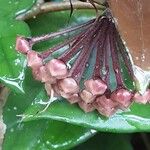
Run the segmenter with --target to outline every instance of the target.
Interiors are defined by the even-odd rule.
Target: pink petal
[[[45,85],[45,89],[47,93],[47,95],[51,96],[51,93],[52,87],[50,83],[46,82]]]
[[[133,99],[135,102],[145,104],[149,101],[150,101],[150,89],[149,89],[142,95],[139,93],[138,92],[136,93],[135,94],[133,98]]]
[[[41,81],[44,82],[48,82],[52,84],[56,83],[56,78],[52,77],[48,72],[49,71],[47,71],[45,66],[41,66],[39,69],[41,76]]]
[[[24,54],[26,54],[30,49],[29,43],[24,37],[18,36],[16,40],[16,50]]]
[[[62,62],[63,61],[56,59],[52,59],[54,60],[49,61],[47,65],[46,64],[47,69],[51,75],[52,76],[58,79],[62,79],[66,77],[67,77],[67,75],[68,73],[66,64]]]
[[[78,94],[74,94],[68,99],[67,100],[72,104],[76,103],[80,101],[81,101],[81,99],[79,95]]]
[[[106,92],[107,86],[102,80],[98,79],[95,80],[91,79],[86,81],[85,80],[84,86],[85,84],[86,89],[94,95],[100,95],[104,94],[105,90]]]
[[[95,98],[95,96],[88,91],[87,90],[83,90],[80,94],[80,95],[82,99],[85,103],[89,103],[93,102],[93,101]]]
[[[33,51],[29,51],[27,54],[27,56],[28,66],[32,68],[38,68],[42,66],[43,64],[42,63],[42,59],[39,57],[37,52]]]
[[[80,107],[81,108],[86,112],[90,112],[94,111],[95,108],[94,108],[92,104],[88,103],[90,104],[88,104],[83,101],[81,101],[78,103]]]
[[[125,89],[120,89],[116,91],[114,91],[111,95],[111,99],[114,101],[118,102],[121,106],[126,108],[129,107],[129,106],[132,102],[131,97],[132,99],[132,93]]]
[[[73,78],[66,78],[59,81],[59,88],[63,91],[68,94],[74,94],[79,92],[79,87],[76,82]]]
[[[118,104],[115,102],[114,102],[110,99],[106,98],[106,97],[104,94],[103,96],[99,96],[94,103],[94,107],[98,110],[99,113],[103,115],[108,117],[112,115],[116,112]]]
[[[39,68],[33,68],[32,70],[32,74],[35,80],[41,81],[42,80],[40,70],[39,72]]]

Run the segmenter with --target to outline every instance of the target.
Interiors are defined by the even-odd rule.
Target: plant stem
[[[30,10],[24,13],[17,16],[16,19],[19,20],[26,20],[34,17],[40,14],[48,12],[52,12],[61,11],[70,10],[71,6],[70,7],[70,2],[45,2],[47,3],[43,3],[36,5]],[[74,1],[76,2],[72,2],[72,5],[74,9],[95,9],[91,3],[86,2]],[[100,10],[104,10],[106,8],[102,5],[95,4],[95,7]]]
[[[116,45],[116,38],[114,37],[115,33],[116,32],[117,32],[114,24],[112,22],[111,27],[110,39],[111,49],[111,54],[113,66],[113,70],[114,70],[117,82],[117,86],[118,88],[123,87],[124,87],[124,86],[121,73],[120,71],[121,69],[119,63],[118,50],[117,52]]]
[[[108,25],[108,21],[103,19],[104,22],[103,23],[102,28],[100,28],[101,32],[99,31],[97,46],[96,45],[97,49],[96,60],[93,76],[93,78],[101,77],[100,71],[102,68],[103,63],[104,59],[104,47],[107,34],[106,32],[107,30]]]
[[[66,33],[72,32],[79,29],[85,28],[89,25],[94,21],[94,20],[94,19],[87,22],[80,25],[79,25],[65,29],[60,31],[49,34],[43,35],[38,37],[34,37],[30,40],[30,44],[31,46],[35,44],[36,43],[50,39],[60,35],[62,35]]]

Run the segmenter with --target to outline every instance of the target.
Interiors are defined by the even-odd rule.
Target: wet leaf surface
[[[22,11],[26,11],[32,6],[35,1],[33,0],[24,1],[14,0],[1,0],[0,3],[1,3],[0,8],[1,11],[0,16],[1,21],[0,24],[0,63],[0,81],[4,83],[8,86],[14,89],[15,91],[20,92],[24,92],[22,86],[23,86],[24,74],[26,62],[23,55],[16,53],[15,48],[15,44],[17,34],[18,35],[30,36],[30,31],[26,23],[20,21],[16,21],[15,18],[16,13]]]
[[[17,125],[11,126],[13,127],[9,129],[8,128],[6,133],[5,138],[3,145],[3,149],[6,150],[11,150],[9,149],[16,150],[27,150],[25,149],[32,150],[42,150],[40,149],[49,150],[57,149],[60,150],[65,150],[70,148],[76,145],[81,143],[87,139],[91,137],[92,134],[95,134],[89,129],[72,125],[61,122],[49,120],[40,120],[38,121],[33,121],[26,123],[21,123]]]
[[[3,145],[3,149],[6,150],[11,150],[9,149],[16,150],[23,150],[30,149],[28,150],[53,149],[67,149],[79,144],[80,143],[86,140],[92,136],[96,133],[96,131],[82,127],[77,126],[62,122],[56,121],[49,119],[36,120],[24,123],[25,122],[21,122],[21,116],[26,109],[31,105],[32,105],[32,101],[34,98],[36,94],[38,94],[41,89],[33,80],[32,85],[32,87],[36,86],[38,87],[33,89],[31,94],[31,89],[26,91],[27,95],[21,95],[13,93],[11,93],[9,97],[5,106],[3,114],[4,118],[4,121],[7,126],[7,128]]]

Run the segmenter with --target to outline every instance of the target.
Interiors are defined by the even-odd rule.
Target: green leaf
[[[85,141],[86,139],[90,138],[92,134],[94,134],[95,133],[91,130],[81,127],[68,124],[61,122],[49,120],[41,120],[37,121],[33,121],[25,123],[21,123],[17,125],[15,125],[8,129],[6,133],[4,142],[3,147],[4,150],[31,150],[58,150],[65,150],[70,148]]]
[[[52,103],[48,109],[44,112],[40,113],[44,108],[46,106],[44,106],[37,101],[43,100],[42,101],[48,100],[43,89],[41,92],[35,99],[32,106],[28,106],[30,107],[25,111],[26,119],[25,117],[24,121],[33,120],[45,119],[45,118],[49,119],[53,119],[62,121],[67,122],[78,125],[92,128],[96,129],[100,131],[111,132],[133,132],[146,131],[150,131],[150,117],[149,115],[150,105],[145,105],[133,104],[130,109],[126,110],[125,112],[119,111],[113,116],[109,118],[106,118],[100,115],[96,112],[88,113],[84,113],[77,105],[73,105],[69,104],[66,100],[62,99],[58,101]],[[60,29],[64,27],[64,25],[67,25],[68,20],[69,12],[65,11],[67,12],[50,13],[42,15],[33,20],[30,20],[28,23],[30,27],[31,31],[34,36],[36,35],[40,35],[43,33],[47,33],[51,31],[55,31]],[[93,15],[92,13],[84,11],[75,11],[71,21],[70,20],[70,25],[82,22],[92,17]],[[50,41],[46,42],[48,43],[39,43],[41,44],[35,46],[34,48],[38,50],[41,49],[46,49],[48,45],[54,44]],[[91,59],[95,59],[93,56]]]
[[[24,1],[16,0],[0,0],[1,5],[0,6],[1,14],[0,12],[0,17],[5,19],[6,20],[15,20],[15,16],[18,14],[28,11],[33,5],[36,1],[37,0],[22,0]]]
[[[56,121],[54,121],[50,119],[44,119],[36,121],[31,121],[26,123],[22,122],[21,123],[20,117],[27,108],[32,105],[32,101],[41,90],[42,88],[41,84],[40,84],[36,82],[31,78],[26,78],[25,81],[26,86],[26,90],[24,95],[12,93],[10,94],[6,104],[3,111],[3,117],[4,121],[7,126],[7,128],[3,145],[3,149],[6,150],[27,150],[25,149],[31,150],[46,149],[50,150],[57,149],[67,149],[72,147],[84,141],[94,135],[96,131],[89,129],[77,126],[62,122]],[[31,77],[29,69],[27,70],[27,74]]]
[[[15,18],[16,13],[22,11],[26,11],[30,8],[32,7],[33,3],[35,3],[35,0],[22,0],[24,1],[16,0],[0,0],[0,21],[1,19],[0,28],[0,63],[0,81],[4,83],[11,88],[18,92],[24,92],[22,87],[23,85],[25,66],[26,68],[26,62],[24,56],[16,52],[15,47],[16,39],[17,35],[21,35],[28,36],[30,35],[30,31],[26,23],[21,21],[16,21]]]
[[[100,133],[98,134],[89,140],[73,149],[74,150],[84,150],[82,149],[91,150],[100,150],[98,149],[105,150],[133,150],[133,148],[130,141],[130,136],[125,134],[108,134]]]

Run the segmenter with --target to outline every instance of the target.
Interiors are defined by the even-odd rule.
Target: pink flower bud
[[[63,61],[56,59],[52,59],[54,60],[49,61],[46,66],[47,68],[47,69],[51,75],[52,76],[58,79],[62,79],[66,77],[67,77],[67,75],[68,73],[66,64],[62,62]]]
[[[96,96],[93,95],[93,94],[86,90],[83,90],[80,94],[80,95],[82,99],[85,103],[90,103],[94,101],[92,100],[94,100]]]
[[[71,104],[77,103],[77,102],[81,101],[81,99],[79,95],[78,94],[74,94],[72,95],[71,96],[71,97],[67,99]]]
[[[131,105],[132,99],[131,101],[132,95],[132,93],[125,89],[118,89],[118,90],[113,92],[111,95],[111,99],[114,101],[118,102],[121,106],[121,107],[125,107],[125,108],[129,107],[130,103]]]
[[[139,93],[138,92],[136,93],[135,94],[133,98],[133,99],[135,102],[145,104],[150,101],[150,89],[149,89],[142,95]]]
[[[107,86],[102,80],[98,79],[95,80],[91,79],[86,81],[85,80],[84,86],[85,84],[86,89],[94,95],[100,95],[104,94],[105,90],[106,92]]]
[[[52,84],[56,83],[56,78],[52,77],[48,72],[49,71],[47,71],[45,66],[41,66],[39,69],[41,76],[41,81],[44,82],[48,82]]]
[[[88,103],[90,104],[88,104],[83,101],[79,101],[78,103],[80,107],[81,108],[86,112],[90,112],[94,111],[95,108],[94,108],[92,104]]]
[[[29,51],[27,54],[27,58],[28,66],[32,68],[32,69],[41,67],[43,64],[42,65],[42,60],[38,55],[38,53],[34,51]]]
[[[26,54],[30,49],[29,43],[24,37],[18,36],[16,40],[16,50],[24,54]]]
[[[41,75],[39,69],[40,68],[33,68],[32,70],[32,74],[35,80],[41,81],[42,80]]]
[[[45,85],[45,89],[47,93],[47,95],[51,96],[51,93],[52,87],[50,83],[46,82]]]
[[[93,105],[94,105],[94,106],[98,111],[99,113],[103,115],[108,117],[112,115],[116,112],[118,104],[116,103],[118,102],[115,102],[110,99],[106,98],[106,97],[104,94],[103,96],[99,96],[96,100]]]
[[[66,78],[61,80],[60,80],[58,84],[59,84],[59,88],[67,94],[75,94],[79,92],[79,87],[76,81],[72,78]]]

